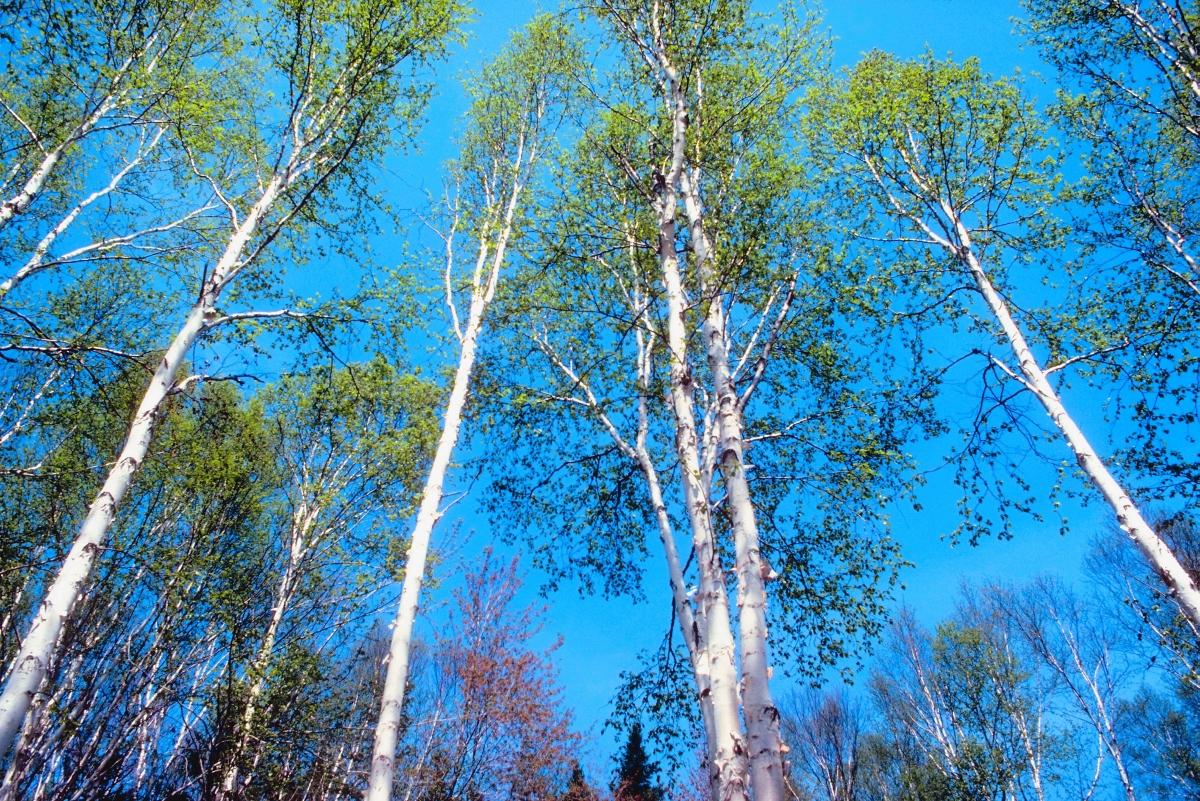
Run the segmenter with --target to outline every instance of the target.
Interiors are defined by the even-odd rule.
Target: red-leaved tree
[[[477,571],[467,574],[463,587],[455,592],[451,618],[428,648],[427,657],[416,659],[406,747],[398,772],[398,795],[406,801],[442,801],[449,798],[510,799],[525,801],[552,801],[563,791],[581,739],[571,731],[571,715],[562,706],[562,693],[550,658],[558,642],[541,651],[527,647],[541,630],[544,608],[535,605],[515,607],[520,585],[517,559],[502,563],[488,551]]]

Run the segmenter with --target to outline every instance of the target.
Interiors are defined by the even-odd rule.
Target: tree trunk
[[[666,176],[657,202],[659,221],[659,259],[668,306],[667,326],[670,367],[670,400],[676,423],[675,449],[679,460],[684,499],[695,548],[699,577],[698,606],[706,626],[704,637],[708,651],[713,724],[717,740],[710,747],[723,801],[749,801],[744,737],[739,716],[739,702],[733,638],[722,566],[710,517],[708,495],[701,481],[698,437],[692,402],[693,384],[687,357],[686,304],[676,251],[676,190],[683,165],[687,110],[676,108],[673,115],[672,156],[671,174]],[[668,80],[674,85],[676,77],[671,69]]]
[[[23,213],[40,193],[67,149],[81,138],[88,134],[113,107],[116,93],[109,95],[56,146],[45,154],[19,192],[0,204],[0,229],[6,226],[17,215]],[[117,76],[121,77],[127,69],[130,63],[128,60]]]
[[[947,243],[968,268],[977,288],[1004,331],[1028,388],[1032,391],[1063,436],[1082,469],[1113,510],[1121,527],[1151,564],[1190,623],[1193,631],[1200,635],[1200,594],[1194,581],[1167,545],[1148,523],[1129,495],[1112,475],[1105,464],[1071,416],[1047,378],[1044,370],[1032,352],[1022,332],[1014,320],[1005,301],[996,290],[973,250],[970,234],[954,209],[943,201],[942,208],[953,225],[960,244],[956,249]]]
[[[750,771],[755,801],[784,801],[786,796],[780,716],[770,693],[766,614],[765,563],[761,560],[759,535],[744,463],[744,444],[741,412],[729,365],[723,296],[707,294],[720,283],[712,274],[711,247],[703,221],[703,211],[694,174],[685,168],[680,174],[681,191],[691,232],[695,269],[699,273],[708,308],[701,330],[717,402],[716,417],[718,428],[717,460],[727,492],[726,503],[729,509],[735,541],[735,569],[737,574],[742,682],[742,705],[748,738]],[[682,108],[683,100],[681,94],[676,103]]]
[[[232,235],[199,299],[192,307],[161,360],[134,416],[124,444],[99,493],[94,500],[71,548],[40,606],[10,670],[10,674],[0,697],[0,758],[9,751],[33,698],[45,676],[63,626],[84,590],[100,551],[105,545],[113,519],[148,451],[157,417],[164,401],[171,391],[188,352],[203,330],[207,319],[226,284],[239,269],[242,251],[282,189],[284,180],[277,173],[267,185],[259,199]]]
[[[712,801],[721,801],[720,773],[715,770],[717,755],[716,747],[719,738],[714,717],[710,657],[704,630],[701,625],[707,616],[695,614],[687,597],[684,576],[657,473],[644,447],[638,447],[638,460],[646,478],[667,563],[673,602],[680,629],[689,653],[698,702],[702,714],[709,764],[708,768]]]
[[[136,154],[120,169],[113,176],[105,186],[91,193],[72,208],[41,238],[28,260],[8,278],[0,283],[0,298],[2,298],[17,285],[32,275],[46,268],[46,258],[50,249],[59,238],[67,231],[86,208],[115,191],[119,184],[136,168],[143,163],[147,156],[158,144],[165,132],[165,128],[159,128],[147,143],[140,145]],[[101,242],[73,251],[79,253],[105,243]],[[126,238],[117,237],[108,241],[115,242]],[[126,241],[131,241],[133,237],[129,237]]]
[[[0,228],[6,226],[15,216],[24,212],[40,192],[46,181],[60,160],[66,144],[66,142],[45,155],[32,174],[27,180],[19,192],[0,204]]]
[[[467,325],[462,335],[460,355],[436,451],[425,485],[405,565],[405,572],[388,655],[379,719],[375,733],[373,752],[365,801],[388,801],[391,797],[395,768],[395,756],[409,666],[412,636],[433,528],[440,518],[445,476],[458,439],[477,351],[478,339],[487,309],[495,293],[523,184],[518,181],[513,184],[486,277],[482,275],[483,265],[487,262],[488,248],[485,231],[481,240]],[[523,138],[518,146],[517,165],[519,169],[523,150]]]
[[[667,566],[673,608],[689,655],[696,692],[696,700],[700,708],[704,726],[711,801],[721,801],[719,775],[712,767],[717,764],[715,750],[718,740],[713,713],[710,662],[706,639],[706,619],[702,611],[694,607],[687,593],[683,566],[680,559],[659,476],[647,444],[648,437],[652,347],[643,331],[637,328],[635,335],[638,351],[638,423],[635,444],[628,443],[602,407],[585,378],[579,375],[550,348],[548,342],[541,343],[545,353],[571,383],[584,391],[587,405],[598,418],[618,449],[639,467],[645,480]],[[644,308],[640,291],[635,293],[630,306],[631,313],[638,316]]]

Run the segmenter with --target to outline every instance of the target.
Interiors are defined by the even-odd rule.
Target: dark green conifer
[[[650,759],[643,745],[641,724],[637,721],[632,725],[622,756],[616,779],[612,789],[616,801],[662,801],[664,794],[663,788],[654,782],[658,769],[657,764]]]
[[[578,761],[575,761],[565,790],[558,801],[597,801],[597,794],[594,788],[587,782],[586,777]]]

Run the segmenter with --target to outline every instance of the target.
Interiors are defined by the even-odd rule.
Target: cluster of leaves
[[[772,589],[772,621],[789,654],[785,668],[813,674],[829,663],[850,664],[863,640],[879,630],[885,596],[902,559],[880,520],[882,507],[898,486],[902,431],[914,423],[913,406],[880,389],[847,348],[866,332],[852,320],[854,288],[842,270],[819,187],[808,180],[808,152],[794,134],[803,113],[802,92],[824,68],[828,54],[814,16],[787,5],[771,15],[754,14],[742,3],[673,4],[660,32],[686,87],[696,98],[685,150],[708,199],[704,216],[716,259],[706,287],[688,264],[694,246],[687,226],[678,224],[676,250],[684,259],[691,295],[687,316],[695,387],[708,381],[699,327],[709,303],[725,303],[736,357],[744,360],[738,388],[756,387],[744,414],[755,503],[766,555],[781,576]],[[569,578],[610,593],[642,594],[641,575],[655,521],[641,470],[594,419],[601,411],[632,443],[643,408],[647,412],[646,439],[668,492],[668,513],[677,532],[688,531],[679,497],[668,389],[665,300],[658,271],[658,227],[652,207],[658,185],[669,170],[670,128],[640,56],[631,51],[593,92],[614,98],[589,111],[574,147],[557,168],[553,184],[561,188],[541,214],[524,250],[528,267],[509,284],[504,311],[508,329],[491,353],[492,370],[508,384],[489,416],[502,424],[492,439],[504,465],[492,487],[507,528],[525,534],[553,585]],[[599,11],[600,21],[618,26],[641,11],[612,2]],[[766,353],[761,349],[785,296],[788,307]],[[716,506],[721,548],[729,547],[727,515]],[[577,375],[572,380],[547,361],[550,351]],[[595,409],[580,401],[585,386],[597,397]],[[723,491],[716,476],[711,491],[715,503]],[[767,368],[754,378],[759,357]],[[711,401],[697,392],[698,408]]]

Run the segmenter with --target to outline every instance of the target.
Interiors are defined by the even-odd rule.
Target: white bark
[[[701,462],[699,431],[694,408],[695,387],[688,352],[686,317],[689,306],[676,250],[679,195],[686,182],[685,155],[689,111],[678,71],[668,55],[662,24],[665,10],[658,2],[643,10],[646,16],[638,23],[622,9],[606,3],[619,30],[629,39],[657,81],[671,125],[671,161],[666,175],[656,175],[656,195],[651,202],[658,220],[658,256],[667,306],[667,335],[670,395],[668,400],[675,419],[675,449],[699,573],[696,616],[708,653],[712,727],[716,739],[708,745],[721,801],[740,801],[750,797],[746,739],[743,732],[735,650],[723,569],[710,514],[711,477],[708,460]],[[782,771],[768,779],[764,770],[761,789],[754,786],[756,796],[774,801],[783,799]],[[765,651],[758,646],[757,632],[752,629],[750,652],[752,670],[765,666]],[[758,701],[764,685],[752,681],[751,694]],[[738,552],[739,564],[749,556],[748,549]],[[636,179],[631,166],[624,167]]]
[[[46,153],[18,192],[0,204],[0,228],[4,227],[17,215],[23,213],[40,193],[49,177],[57,166],[67,148],[94,126],[108,110],[106,106],[102,106],[94,114],[90,116],[56,147]]]
[[[858,704],[851,700],[843,689],[822,694],[811,688],[793,695],[792,713],[787,720],[788,738],[798,745],[796,749],[800,770],[822,787],[827,801],[854,801],[859,794],[857,787],[859,744],[865,720]]]
[[[765,573],[756,519],[746,474],[741,406],[731,373],[727,344],[723,295],[708,296],[708,309],[701,330],[716,397],[716,420],[718,428],[717,460],[726,489],[735,542],[735,569],[737,574],[742,682],[742,707],[747,731],[752,785],[756,801],[783,801],[787,798],[780,719],[769,686],[770,671],[767,638]],[[695,173],[681,169],[681,191],[690,227],[694,259],[706,293],[719,284],[712,272],[711,244],[704,227],[703,214]],[[676,106],[683,114],[683,100],[680,94]]]
[[[1168,592],[1188,619],[1193,630],[1200,636],[1200,593],[1194,581],[1167,545],[1148,523],[1128,493],[1109,471],[1107,466],[1076,423],[1047,377],[1045,370],[1034,355],[1004,300],[995,288],[976,255],[969,232],[953,208],[943,202],[943,210],[952,224],[958,241],[957,246],[941,240],[966,265],[975,284],[993,315],[1000,324],[1019,366],[1021,382],[1034,394],[1064,438],[1081,468],[1112,509],[1119,524],[1142,553],[1168,588]]]
[[[244,265],[241,259],[243,250],[284,187],[284,176],[276,173],[243,221],[235,228],[202,293],[189,312],[158,365],[129,428],[126,440],[100,491],[92,503],[73,544],[43,600],[17,655],[0,698],[0,755],[7,754],[45,675],[60,632],[88,581],[101,549],[105,546],[112,521],[148,451],[157,418],[164,401],[173,388],[181,365],[202,331],[223,289]]]
[[[749,798],[745,740],[739,715],[739,703],[734,644],[722,565],[715,544],[715,534],[710,516],[708,494],[702,480],[698,438],[692,396],[694,390],[688,356],[687,333],[685,323],[687,307],[676,251],[676,189],[683,166],[683,153],[686,131],[685,110],[673,114],[673,163],[656,203],[659,220],[658,256],[667,300],[667,340],[670,363],[670,402],[676,423],[675,449],[679,461],[684,500],[692,533],[699,575],[698,604],[706,629],[703,633],[708,650],[712,719],[717,741],[709,746],[723,801],[743,801]]]
[[[687,126],[687,109],[677,70],[667,57],[658,16],[661,9],[656,4],[650,11],[648,39],[617,11],[613,18],[638,49],[649,67],[657,73],[671,122],[671,162],[667,175],[661,176],[653,206],[658,219],[658,256],[667,305],[667,337],[670,385],[669,401],[675,420],[675,442],[684,499],[698,565],[697,625],[703,624],[702,636],[707,648],[711,720],[715,741],[709,743],[709,753],[721,801],[742,801],[750,796],[745,736],[742,727],[734,643],[724,576],[710,514],[708,490],[711,478],[701,465],[698,429],[693,404],[694,385],[688,354],[686,320],[688,304],[676,251],[678,191],[684,179]]]
[[[518,179],[512,185],[495,243],[495,249],[492,253],[486,229],[481,238],[474,276],[471,303],[466,326],[462,332],[460,355],[436,450],[425,485],[406,560],[404,577],[389,650],[378,724],[376,728],[368,785],[364,797],[366,801],[388,801],[391,797],[395,768],[395,756],[408,673],[413,631],[433,528],[440,518],[445,478],[459,435],[484,317],[496,290],[523,185]],[[522,166],[524,139],[522,135],[514,167],[519,171]]]
[[[945,235],[905,206],[887,187],[883,176],[872,159],[866,156],[864,162],[876,181],[884,190],[893,209],[921,229],[931,242],[946,250],[964,266],[989,310],[1000,326],[1018,365],[1016,372],[999,360],[994,360],[997,366],[1028,389],[1037,399],[1061,434],[1083,472],[1110,507],[1120,525],[1165,585],[1195,634],[1200,638],[1200,590],[1164,540],[1155,532],[1123,486],[1119,483],[1071,415],[1049,380],[1047,370],[1035,356],[1003,297],[995,287],[975,252],[971,235],[958,210],[948,200],[936,196],[925,181],[909,165],[909,175],[930,204],[937,207],[944,219]]]
[[[740,728],[728,733],[736,742],[734,763],[720,767],[732,781],[722,781],[722,793],[728,798],[738,780],[746,793],[745,780],[732,775],[745,769],[744,750],[748,752],[750,783],[756,801],[783,801],[787,796],[779,713],[770,694],[764,581],[757,527],[743,462],[742,409],[730,370],[722,296],[707,296],[716,283],[711,279],[711,246],[703,225],[703,211],[695,176],[687,166],[685,150],[689,123],[688,102],[676,68],[667,54],[656,14],[651,18],[651,39],[647,41],[631,31],[648,64],[657,69],[672,124],[672,166],[660,196],[660,253],[669,304],[668,328],[672,365],[672,401],[679,430],[678,446],[690,516],[702,497],[705,511],[693,519],[693,534],[707,538],[708,559],[715,560],[712,525],[708,515],[707,496],[688,474],[702,475],[696,444],[696,427],[690,399],[691,383],[683,321],[686,306],[674,248],[674,217],[679,191],[689,224],[695,271],[707,310],[701,330],[709,368],[713,378],[716,460],[725,483],[735,542],[735,569],[738,581],[739,633],[741,664],[740,704],[748,738],[743,749]],[[707,577],[702,571],[701,593],[705,592],[704,578],[709,580],[708,600],[718,620],[709,619],[710,633],[723,616],[726,630],[729,626],[723,572],[711,561]],[[717,638],[709,640],[710,654],[716,660],[711,675],[714,690],[733,673],[732,658],[727,665],[719,655]],[[723,730],[722,698],[713,704],[718,731]],[[739,704],[737,686],[724,701]],[[701,546],[697,544],[697,556],[703,564]]]
[[[47,150],[39,138],[15,113],[9,110],[26,129],[35,145],[42,150],[43,157],[34,168],[19,191],[0,204],[0,229],[4,228],[15,217],[24,212],[40,193],[68,150],[92,132],[106,116],[122,103],[129,88],[129,79],[133,69],[143,58],[146,62],[142,70],[147,74],[153,72],[163,54],[172,45],[173,39],[170,35],[167,41],[157,52],[150,52],[156,47],[161,31],[155,30],[148,37],[140,50],[126,58],[113,73],[104,95],[99,98],[91,112],[86,114],[55,146]]]
[[[1144,41],[1152,45],[1162,59],[1168,63],[1177,72],[1192,95],[1194,101],[1200,101],[1200,75],[1189,65],[1196,64],[1200,56],[1195,46],[1189,22],[1184,19],[1180,10],[1161,0],[1157,0],[1156,4],[1161,12],[1165,15],[1172,30],[1161,30],[1144,16],[1136,3],[1114,2],[1113,6],[1124,16],[1142,37]],[[1187,127],[1193,135],[1200,135],[1200,131]]]
[[[940,683],[927,673],[925,663],[915,639],[910,639],[906,644],[906,654],[920,693],[920,700],[909,693],[909,688],[901,688],[913,718],[902,721],[918,736],[923,731],[932,738],[938,751],[934,752],[924,737],[915,737],[920,748],[938,767],[944,774],[949,775],[946,765],[955,765],[958,760],[957,735],[952,714],[947,714],[949,706],[944,698]]]
[[[1136,801],[1136,791],[1126,766],[1120,734],[1108,706],[1117,698],[1117,688],[1112,673],[1112,658],[1106,633],[1084,625],[1076,599],[1046,580],[1039,580],[1017,600],[999,591],[994,601],[1001,613],[1009,617],[1034,654],[1047,664],[1059,677],[1080,710],[1094,727],[1102,749],[1112,758],[1126,801]]]

